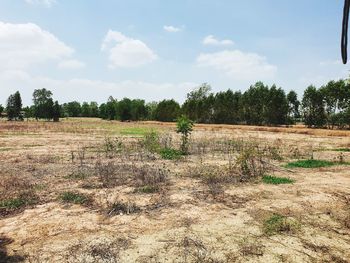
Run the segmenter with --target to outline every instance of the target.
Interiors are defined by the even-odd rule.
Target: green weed
[[[270,176],[264,176],[263,178],[263,182],[266,184],[280,185],[281,184],[293,184],[295,181],[289,178],[280,177]]]

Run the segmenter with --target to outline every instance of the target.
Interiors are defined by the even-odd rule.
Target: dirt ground
[[[350,156],[350,152],[342,149],[350,149],[350,131],[311,130],[303,127],[279,128],[219,125],[197,125],[191,137],[190,155],[176,160],[165,160],[158,155],[147,152],[141,145],[146,134],[153,130],[160,134],[162,144],[178,147],[180,136],[176,134],[174,124],[164,124],[153,122],[128,123],[110,122],[93,119],[67,119],[59,123],[39,122],[32,121],[19,123],[0,121],[0,201],[18,200],[19,196],[26,201],[14,207],[0,207],[0,262],[265,262],[350,262]],[[268,162],[268,174],[292,179],[294,184],[268,185],[259,177],[246,181],[225,182],[220,186],[202,178],[216,174],[225,173],[225,169],[237,161],[239,150],[231,151],[229,142],[238,145],[251,143],[267,148],[272,155]],[[337,165],[315,169],[295,168],[285,168],[287,163],[300,159],[311,159],[337,161]],[[146,188],[128,175],[140,173],[160,178],[156,191],[138,190]],[[266,231],[266,222],[276,214],[294,222],[272,234]],[[63,193],[80,193],[87,200],[70,202],[62,198]],[[121,152],[113,148],[126,145]]]

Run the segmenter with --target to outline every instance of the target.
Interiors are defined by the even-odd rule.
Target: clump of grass
[[[121,202],[117,202],[112,205],[108,214],[111,215],[122,215],[126,214],[127,215],[140,212],[141,210],[136,204],[128,202],[126,203]]]
[[[170,160],[179,160],[183,155],[182,151],[177,150],[172,148],[165,148],[160,150],[160,154],[163,159]]]
[[[300,227],[299,223],[293,219],[292,219],[278,214],[274,214],[268,218],[264,223],[263,228],[264,233],[268,235],[272,235],[284,233],[293,233],[297,231]]]
[[[73,192],[65,192],[61,194],[60,198],[64,203],[81,204],[86,204],[89,200],[89,198],[82,194]]]
[[[286,168],[314,168],[329,167],[341,164],[342,163],[329,161],[321,160],[315,160],[311,159],[309,160],[301,160],[294,162],[288,163],[286,166]]]
[[[36,204],[38,200],[38,198],[32,190],[27,190],[29,191],[23,191],[16,196],[16,197],[5,199],[0,201],[0,213],[2,213],[6,214],[9,212],[13,211],[29,206]]]
[[[142,146],[150,152],[153,153],[158,153],[160,150],[160,140],[159,135],[156,131],[152,131],[147,133],[146,133],[142,142]]]
[[[336,149],[333,151],[342,152],[350,152],[350,148],[338,148],[340,149]]]
[[[295,181],[289,178],[282,177],[268,176],[263,176],[263,182],[266,184],[280,185],[281,184],[293,184]]]
[[[150,185],[145,185],[147,186],[140,187],[136,189],[135,188],[135,192],[139,193],[150,194],[155,193],[159,191],[159,187]]]
[[[8,199],[0,202],[0,208],[3,208],[13,210],[18,209],[22,207],[26,204],[25,200],[24,200],[21,198],[16,198],[12,199]]]

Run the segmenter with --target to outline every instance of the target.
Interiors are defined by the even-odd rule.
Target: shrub
[[[140,212],[141,210],[136,204],[128,202],[129,203],[117,202],[113,204],[108,214],[111,215],[122,215],[126,214],[127,215]]]
[[[181,133],[182,137],[181,138],[182,141],[181,146],[181,150],[183,154],[188,154],[189,142],[189,137],[192,131],[193,131],[193,127],[194,123],[189,119],[185,116],[183,115],[177,119],[177,133]]]
[[[183,152],[172,148],[165,148],[160,150],[160,154],[163,159],[170,160],[177,160],[181,158]]]
[[[268,235],[273,235],[283,233],[292,233],[294,232],[300,227],[298,223],[294,220],[290,218],[277,214],[273,214],[272,216],[267,219],[264,223],[264,233]]]
[[[291,184],[295,182],[295,181],[289,178],[280,177],[270,176],[264,176],[263,178],[263,182],[266,184],[271,184],[275,185],[284,184]]]
[[[142,144],[144,148],[148,150],[149,152],[153,153],[157,153],[160,151],[160,147],[159,136],[157,132],[153,131],[146,133],[143,140]]]
[[[247,181],[253,178],[258,178],[256,177],[262,176],[266,173],[268,169],[266,165],[266,163],[263,159],[263,156],[256,147],[248,146],[246,148],[242,149],[241,153],[239,155],[236,160],[235,166],[237,170],[241,177],[241,181]]]
[[[71,192],[65,192],[61,194],[60,199],[65,203],[81,204],[85,204],[90,200],[84,195],[79,193]]]

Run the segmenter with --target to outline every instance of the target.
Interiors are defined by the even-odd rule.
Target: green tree
[[[242,99],[242,103],[243,117],[245,122],[250,125],[263,125],[266,120],[266,116],[267,102],[269,94],[269,90],[268,86],[265,86],[262,82],[258,82],[253,86],[252,86],[243,94]]]
[[[18,91],[14,94],[9,96],[8,100],[7,101],[7,105],[6,109],[7,115],[9,120],[23,120],[23,116],[21,115],[22,107],[22,101],[20,93]]]
[[[117,113],[118,102],[111,96],[110,96],[106,104],[105,111],[106,109],[105,116],[106,114],[106,119],[111,120],[116,120],[118,118]]]
[[[54,122],[58,122],[60,117],[61,117],[61,108],[58,102],[59,101],[55,101],[54,105],[53,106],[52,117]]]
[[[172,122],[176,120],[179,116],[180,112],[180,106],[176,101],[172,99],[173,100],[164,100],[159,103],[155,111],[155,117],[157,121],[168,122]]]
[[[64,105],[64,109],[68,117],[80,117],[81,115],[81,107],[80,103],[76,101],[72,101]]]
[[[187,94],[187,99],[183,105],[182,108],[183,113],[187,115],[191,119],[197,122],[204,123],[209,123],[211,120],[214,97],[211,91],[211,85],[205,83],[200,86]]]
[[[239,91],[234,93],[230,90],[224,92],[220,92],[215,95],[213,106],[213,115],[212,120],[213,118],[214,123],[221,124],[236,124],[240,122],[241,116],[240,117],[241,99],[242,95]]]
[[[126,98],[124,98],[124,99],[119,102],[118,101],[117,108],[117,113],[119,118],[122,122],[126,121],[131,120],[132,116],[132,103],[130,99]]]
[[[36,119],[52,119],[52,108],[53,106],[52,93],[51,91],[44,88],[42,89],[38,89],[34,90],[33,96],[34,110],[34,115]]]
[[[290,124],[294,124],[299,117],[300,119],[300,101],[298,100],[298,96],[296,92],[292,90],[292,91],[289,92],[287,96],[288,108],[288,123]]]
[[[184,115],[183,115],[177,119],[177,133],[180,133],[181,135],[181,150],[183,154],[188,154],[189,142],[189,137],[192,131],[193,131],[193,127],[194,123],[189,118]]]
[[[90,104],[86,102],[83,102],[82,106],[81,107],[81,116],[84,117],[90,117],[91,115],[91,113]]]
[[[274,84],[270,89],[268,93],[268,95],[265,107],[266,111],[265,112],[265,122],[270,125],[280,125],[285,124],[287,123],[288,109],[288,103],[286,95],[284,91],[280,88],[277,88]]]
[[[2,114],[4,110],[4,108],[0,103],[0,117],[1,119]]]
[[[302,105],[305,125],[309,127],[323,127],[326,123],[326,117],[324,105],[324,99],[322,94],[317,88],[313,86],[309,86],[305,91],[303,96]]]

